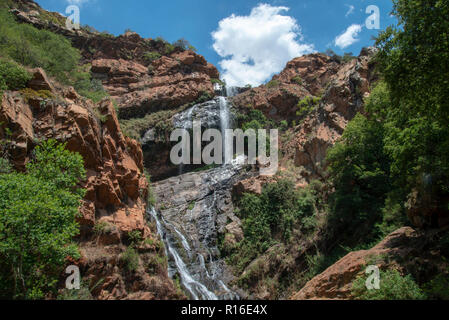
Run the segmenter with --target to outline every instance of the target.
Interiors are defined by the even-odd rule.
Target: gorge
[[[144,38],[130,30],[117,36],[85,26],[77,30],[67,29],[63,15],[42,9],[35,1],[9,0],[0,3],[0,169],[0,299],[196,300],[355,299],[446,299],[449,274],[449,222],[445,149],[447,128],[445,108],[434,109],[417,98],[402,101],[390,70],[400,74],[409,67],[394,69],[384,46],[364,47],[358,56],[316,52],[294,58],[266,83],[259,86],[228,87],[219,71],[184,40],[171,43],[161,38]],[[249,164],[246,155],[233,152],[234,139],[225,132],[230,129],[278,130],[277,172],[267,173],[272,164],[259,157]],[[76,194],[82,199],[75,209],[73,237],[59,230],[56,218],[45,228],[35,224],[53,216],[44,213],[69,179],[72,186],[63,192]],[[52,167],[36,178],[30,168],[37,163],[40,149],[48,142],[84,159],[78,180],[63,176],[74,167],[73,161],[61,164],[58,158],[44,159],[48,165],[61,165],[61,171]],[[194,146],[203,151],[208,141],[193,142],[194,122],[201,123],[201,134],[213,128],[221,132],[222,162],[194,161]],[[177,143],[170,138],[175,129],[183,129],[189,145],[188,163],[174,163],[170,157]],[[385,291],[369,292],[363,286],[367,266],[376,266],[386,281]],[[69,265],[80,268],[81,289],[73,291],[64,288],[64,268]],[[23,184],[51,191],[33,212],[34,204],[21,194]],[[18,275],[17,261],[24,251],[32,262]],[[445,90],[422,90],[439,96],[425,101],[442,102]],[[60,253],[59,259],[42,259],[42,255],[56,251]],[[58,230],[67,238],[64,245],[56,245]],[[408,110],[418,100],[427,108]],[[41,239],[32,234],[46,229]],[[37,276],[46,275],[51,286]],[[252,142],[247,137],[242,140],[247,147]],[[403,94],[418,92],[418,87]]]

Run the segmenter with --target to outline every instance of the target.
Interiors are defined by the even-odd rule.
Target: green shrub
[[[274,88],[279,86],[280,84],[281,83],[277,80],[272,80],[270,81],[266,84],[267,89],[268,88]]]
[[[146,63],[151,63],[151,62],[156,60],[160,58],[161,56],[161,54],[156,51],[151,51],[153,52],[146,52],[143,56],[144,59]]]
[[[282,120],[280,123],[280,128],[283,132],[284,131],[288,129],[288,122],[286,120]]]
[[[98,236],[102,235],[109,234],[114,230],[114,226],[111,224],[107,222],[103,221],[99,221],[97,222],[96,222],[93,228],[93,230],[94,234]]]
[[[304,117],[308,115],[314,110],[317,108],[321,100],[321,98],[309,96],[307,96],[307,97],[299,101],[297,105],[298,110],[297,112],[297,116]]]
[[[429,282],[428,283],[424,285],[424,290],[427,295],[429,299],[436,300],[449,300],[449,275],[448,273],[444,273],[437,276]]]
[[[121,254],[120,259],[124,264],[127,270],[131,272],[136,271],[139,266],[139,262],[140,260],[138,252],[132,247],[129,247]]]
[[[169,43],[165,43],[165,46],[164,51],[166,55],[168,55],[172,53],[175,49],[175,46]]]
[[[352,295],[359,300],[421,300],[426,298],[425,295],[410,275],[402,276],[395,270],[380,271],[380,289],[367,290],[366,283],[367,276],[361,276],[354,281],[352,291]]]
[[[358,114],[348,125],[340,140],[329,150],[327,156],[329,179],[335,188],[335,192],[330,196],[329,225],[335,234],[342,236],[357,242],[362,239],[369,242],[378,239],[380,234],[375,225],[382,222],[382,209],[385,205],[386,198],[392,190],[389,171],[390,159],[385,153],[383,147],[384,130],[381,123],[367,119],[365,116]]]
[[[22,67],[15,63],[11,61],[0,59],[0,90],[16,90],[20,89],[25,88],[27,84],[32,78],[31,74]]]
[[[1,157],[0,158],[0,174],[4,174],[11,173],[13,169],[8,159]]]
[[[85,175],[82,157],[66,150],[64,145],[58,145],[53,139],[44,142],[34,150],[34,160],[27,165],[27,173],[13,173],[0,175],[0,239],[0,298],[39,299],[43,298],[46,294],[55,292],[57,283],[64,266],[66,257],[79,258],[78,250],[70,241],[79,231],[78,225],[75,219],[79,214],[80,201],[85,192],[76,186]]]
[[[81,95],[91,100],[95,103],[99,102],[104,98],[110,96],[104,89],[101,80],[97,79],[93,79],[91,73],[87,69],[91,66],[87,65],[79,68],[77,72],[73,74],[73,81],[75,90]]]
[[[297,192],[293,183],[287,180],[280,180],[275,183],[266,184],[263,188],[261,195],[248,194],[244,194],[238,204],[239,208],[239,215],[243,220],[243,229],[245,237],[238,251],[240,256],[247,248],[251,248],[249,251],[252,256],[265,251],[276,241],[289,242],[293,228],[301,223],[302,219],[313,216],[315,210],[314,205],[316,200],[314,195],[309,191],[305,190]]]
[[[299,85],[302,85],[303,83],[303,82],[302,78],[298,75],[294,77],[293,76],[292,81]]]
[[[128,238],[132,245],[140,244],[139,243],[143,240],[141,231],[137,230],[132,230],[134,231],[128,232]]]

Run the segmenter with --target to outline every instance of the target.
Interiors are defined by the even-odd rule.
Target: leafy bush
[[[0,174],[4,174],[11,173],[13,169],[8,159],[1,157],[0,158]]]
[[[410,275],[402,276],[395,270],[380,271],[380,289],[367,290],[365,282],[366,282],[367,276],[361,276],[354,281],[352,290],[352,294],[356,299],[363,300],[422,300],[426,298],[425,295]]]
[[[266,84],[267,89],[268,88],[274,88],[279,86],[280,84],[281,83],[277,80],[272,80],[270,81]]]
[[[145,62],[150,63],[160,58],[161,56],[161,54],[155,51],[150,51],[152,52],[146,52],[143,56]]]
[[[447,20],[449,9],[447,1],[441,0],[426,1],[422,0],[409,1],[405,0],[394,0],[393,14],[397,17],[398,25],[388,28],[377,37],[376,45],[379,49],[376,60],[381,76],[385,81],[390,103],[384,111],[380,106],[374,111],[384,117],[378,118],[383,122],[386,130],[385,139],[385,149],[392,159],[391,172],[396,184],[410,193],[417,190],[419,199],[433,199],[423,205],[427,207],[436,207],[435,211],[443,210],[447,213],[449,189],[447,182],[449,178],[449,110],[448,106],[449,96],[447,75],[449,71],[449,43],[446,38],[449,31]],[[432,221],[426,221],[427,225],[432,226]]]
[[[136,271],[139,266],[139,262],[140,260],[138,252],[132,247],[130,246],[121,254],[120,259],[124,264],[127,270],[131,272]]]
[[[139,244],[143,240],[141,231],[137,230],[132,230],[134,231],[128,232],[128,238],[132,245]]]
[[[437,276],[424,286],[424,290],[427,295],[429,299],[436,300],[449,300],[449,275],[448,273],[444,273]]]
[[[298,75],[294,77],[293,76],[292,81],[299,85],[302,85],[303,83],[303,82],[302,78]]]
[[[91,100],[95,103],[110,95],[104,90],[101,80],[97,79],[93,79],[91,73],[85,70],[89,66],[85,66],[78,69],[79,71],[73,75],[74,87],[77,92],[81,95]]]
[[[46,70],[49,74],[55,77],[60,81],[68,84],[71,73],[75,70],[80,58],[80,54],[78,50],[72,47],[70,41],[63,36],[51,32],[46,30],[40,30],[28,24],[19,24],[10,13],[5,10],[0,10],[0,54],[4,57],[8,57],[14,60],[20,64],[32,67],[41,67]]]
[[[174,44],[171,44],[175,47],[180,49],[184,51],[187,50],[188,50],[196,51],[196,48],[189,43],[190,42],[183,38],[180,39],[172,43]]]
[[[307,97],[299,101],[297,105],[298,111],[297,110],[297,115],[301,117],[304,117],[308,115],[318,106],[321,99],[317,97],[315,97],[307,96]]]
[[[99,221],[97,222],[96,222],[93,228],[93,230],[94,234],[98,236],[107,234],[111,233],[114,229],[114,226],[104,221]]]
[[[329,224],[333,229],[335,234],[346,234],[348,239],[360,240],[355,238],[357,234],[366,241],[372,241],[378,237],[378,231],[373,225],[382,221],[382,211],[387,195],[391,190],[391,185],[389,172],[390,158],[384,153],[383,142],[384,133],[382,124],[376,121],[372,121],[363,116],[358,114],[348,125],[339,142],[330,149],[327,156],[329,179],[335,187],[335,191],[330,198]]]
[[[267,250],[275,241],[289,242],[293,228],[301,223],[302,219],[313,216],[315,209],[315,197],[310,190],[296,191],[293,182],[286,180],[280,180],[275,183],[266,184],[263,188],[261,195],[245,194],[239,202],[239,214],[243,221],[243,227],[245,238],[238,249],[240,258],[248,254],[245,260],[250,261],[252,257]]]
[[[0,59],[0,90],[16,90],[20,89],[25,88],[27,84],[32,78],[31,74],[22,67],[15,63],[11,61]]]
[[[58,145],[54,140],[49,140],[36,147],[33,161],[27,165],[27,173],[13,173],[0,175],[0,247],[0,297],[7,298],[36,299],[54,291],[67,256],[78,258],[79,254],[75,245],[71,244],[71,238],[79,233],[78,225],[74,218],[79,214],[78,210],[84,191],[77,188],[77,184],[85,175],[82,157],[64,149],[65,145]]]

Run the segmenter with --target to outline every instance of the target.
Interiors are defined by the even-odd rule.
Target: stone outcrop
[[[105,88],[116,100],[120,108],[120,116],[124,118],[132,118],[141,117],[150,112],[177,107],[197,100],[203,95],[214,96],[214,91],[211,78],[218,78],[218,71],[201,56],[191,51],[174,52],[171,56],[163,56],[155,61],[148,67],[137,62],[120,59],[98,59],[92,61],[92,71],[96,77],[102,79]]]
[[[268,117],[277,120],[292,119],[296,119],[296,106],[299,100],[307,96],[321,96],[325,87],[342,66],[329,57],[323,54],[311,54],[296,58],[288,62],[284,70],[279,74],[274,76],[272,80],[267,84],[248,90],[243,93],[236,96],[233,100],[234,104],[240,107],[249,108],[254,108],[261,111]]]
[[[116,98],[119,108],[120,118],[139,118],[150,112],[162,109],[173,108],[196,101],[201,97],[208,96],[213,97],[215,93],[211,79],[219,79],[218,70],[203,57],[190,50],[184,50],[178,47],[172,47],[162,39],[144,39],[134,32],[128,32],[117,37],[107,33],[101,33],[91,28],[84,27],[71,30],[66,28],[65,22],[66,18],[57,13],[45,12],[35,2],[19,0],[16,8],[11,11],[19,21],[30,24],[40,29],[46,29],[63,35],[71,40],[74,47],[80,49],[84,62],[92,65],[91,70],[95,77],[101,80],[106,90],[112,97]],[[149,53],[159,54],[160,58],[150,62],[145,56]]]
[[[141,267],[133,273],[126,272],[120,258],[129,240],[129,232],[138,232],[151,243],[158,243],[146,220],[148,182],[143,173],[143,156],[140,144],[122,134],[113,103],[110,99],[105,99],[97,105],[81,97],[71,88],[60,88],[53,85],[41,69],[32,70],[33,78],[24,92],[5,91],[2,96],[0,110],[0,138],[6,141],[5,149],[14,167],[19,170],[24,170],[26,164],[32,157],[32,151],[41,140],[54,139],[65,144],[68,150],[79,153],[83,157],[86,170],[86,179],[79,184],[87,191],[80,207],[81,215],[78,219],[81,233],[78,239],[83,257],[80,261],[73,262],[83,267],[83,275],[91,286],[105,278],[105,282],[98,285],[95,297],[101,299],[121,299],[133,297],[140,294],[147,298],[160,299],[172,297],[182,297],[168,277],[166,269],[150,274],[146,271],[146,260],[153,261],[155,255],[163,254],[163,248],[140,248],[144,254],[140,255]],[[123,278],[134,276],[133,288],[129,286]],[[107,254],[98,260],[99,256],[91,256],[100,252]],[[45,98],[40,92],[33,89],[46,91]]]
[[[280,147],[283,154],[281,161],[281,167],[292,161],[296,167],[303,168],[298,183],[302,185],[312,179],[321,177],[324,173],[326,152],[341,136],[348,122],[359,112],[363,112],[363,99],[370,93],[370,83],[374,80],[373,67],[370,62],[374,52],[373,48],[363,49],[359,57],[343,64],[323,54],[313,54],[297,58],[289,62],[284,70],[268,84],[248,91],[235,97],[233,101],[234,105],[244,112],[247,108],[252,107],[262,111],[269,118],[276,120],[286,120],[296,127],[292,127],[292,138],[284,142]],[[311,112],[303,116],[298,116],[298,102],[308,97],[316,97],[316,104]]]
[[[3,97],[0,112],[0,122],[12,132],[11,141],[11,159],[17,168],[23,170],[29,158],[34,147],[39,140],[53,138],[61,142],[67,143],[67,149],[80,153],[83,157],[87,174],[86,180],[82,185],[86,190],[80,221],[83,229],[90,228],[98,221],[109,222],[117,226],[119,231],[116,241],[120,242],[120,235],[135,230],[148,233],[144,220],[148,185],[143,174],[143,158],[141,149],[136,141],[124,137],[120,130],[116,114],[111,100],[103,100],[98,107],[83,99],[72,89],[65,89],[62,93],[52,92],[55,96],[60,94],[63,100],[29,97],[26,102],[18,92],[6,92]],[[29,82],[34,85],[40,79],[47,79],[42,70],[36,70],[34,79]],[[40,83],[39,88],[45,86]],[[48,83],[48,80],[41,83]]]
[[[413,274],[414,278],[422,282],[428,281],[434,276],[446,272],[447,264],[442,261],[440,253],[439,233],[437,230],[428,232],[424,232],[413,229],[409,227],[403,227],[390,234],[378,244],[371,249],[351,252],[323,272],[312,279],[298,292],[292,295],[290,299],[297,300],[301,300],[354,299],[351,292],[354,280],[359,276],[363,276],[368,265],[376,265],[380,270],[390,269],[394,269],[403,274]],[[432,270],[425,274],[420,273],[424,270]],[[418,266],[422,266],[421,270]]]

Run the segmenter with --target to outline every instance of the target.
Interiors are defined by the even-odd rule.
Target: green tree
[[[386,197],[391,190],[390,173],[389,175],[390,161],[384,150],[384,131],[382,123],[368,119],[359,113],[348,125],[340,141],[329,150],[327,158],[330,181],[334,184],[335,190],[330,199],[330,221],[329,226],[333,228],[335,235],[347,235],[348,239],[364,238],[365,241],[374,240],[377,236],[374,225],[382,220],[381,210],[384,206]],[[359,237],[354,236],[359,233]]]
[[[65,149],[65,145],[57,144],[53,139],[44,142],[34,150],[34,160],[27,165],[27,173],[12,173],[0,175],[0,298],[6,298],[37,299],[42,298],[54,291],[67,256],[78,258],[79,254],[75,245],[71,244],[71,240],[79,231],[78,225],[75,219],[79,212],[80,201],[84,193],[77,185],[85,176],[82,157]]]
[[[398,18],[399,26],[389,28],[380,34],[376,42],[379,49],[377,57],[379,68],[389,91],[391,102],[385,111],[380,105],[372,111],[381,115],[386,128],[385,149],[392,159],[391,171],[396,183],[409,191],[418,189],[420,198],[428,200],[426,206],[436,206],[447,211],[447,200],[443,201],[449,193],[447,182],[449,178],[449,101],[449,19],[449,3],[444,0],[394,0],[394,13]]]

